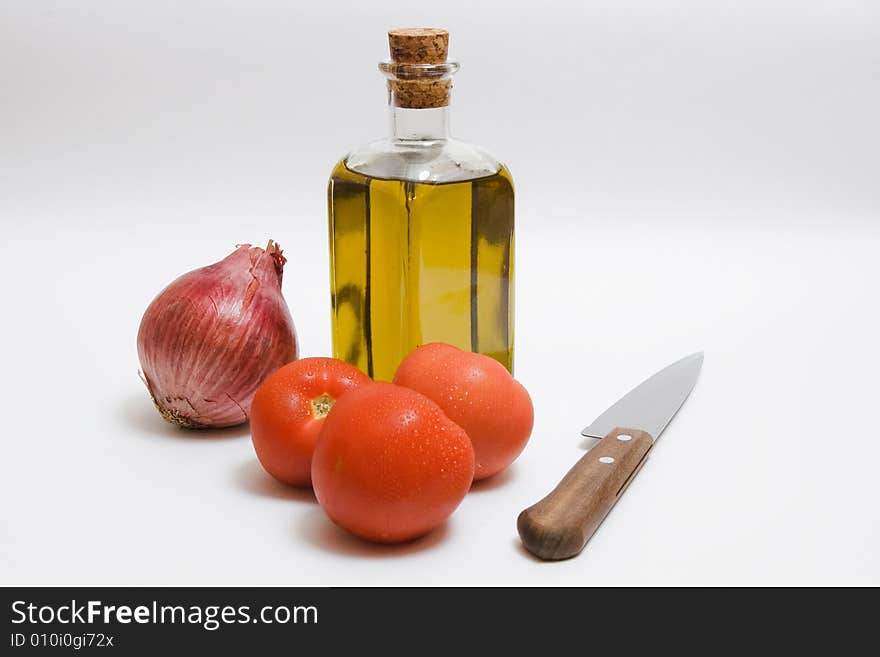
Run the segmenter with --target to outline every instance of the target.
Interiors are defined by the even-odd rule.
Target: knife
[[[609,408],[580,433],[586,436],[600,439],[569,471],[552,492],[535,504],[521,512],[517,520],[517,528],[524,547],[543,560],[559,560],[578,555],[645,462],[650,451],[663,431],[685,401],[696,383],[703,361],[703,352],[698,352],[673,363],[644,381]]]

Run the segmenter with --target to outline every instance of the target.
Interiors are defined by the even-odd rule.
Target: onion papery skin
[[[144,380],[158,410],[166,420],[185,428],[216,428],[240,425],[248,420],[252,400],[257,387],[269,374],[297,357],[297,340],[292,317],[280,290],[285,259],[278,245],[270,241],[267,249],[242,244],[222,261],[184,274],[171,283],[151,302],[142,319],[137,338],[138,354]]]

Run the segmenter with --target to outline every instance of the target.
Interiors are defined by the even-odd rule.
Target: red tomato
[[[464,431],[447,417],[435,403],[415,391],[388,383],[377,382],[358,388],[339,400],[326,419],[312,463],[312,480],[317,499],[325,511],[336,524],[365,539],[387,543],[404,541],[423,535],[443,523],[463,499],[471,484],[474,470],[474,456],[470,441]]]
[[[411,352],[401,363],[393,379],[394,383],[416,390],[436,402],[448,417],[464,429],[472,441],[476,457],[475,479],[487,478],[507,468],[522,451],[531,434],[534,418],[533,406],[527,391],[499,362],[487,356],[464,351],[448,344],[429,343]]]
[[[334,358],[306,358],[286,364],[266,378],[256,391],[252,404],[250,421],[253,444],[258,458],[267,472],[280,481],[297,486],[308,486],[310,482],[311,460],[325,418],[338,399],[355,388],[371,381],[369,377],[353,366]]]

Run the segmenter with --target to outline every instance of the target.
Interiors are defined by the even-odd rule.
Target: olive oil
[[[447,60],[449,35],[444,29],[416,28],[388,32],[391,59],[378,64],[387,81],[391,135],[350,152],[334,167],[328,187],[333,353],[378,380],[391,380],[401,360],[413,349],[430,342],[443,342],[488,355],[513,371],[513,295],[514,190],[510,173],[499,161],[480,148],[450,136],[448,117],[452,75],[460,68],[457,62]]]
[[[355,365],[376,379],[390,380],[402,358],[419,345],[439,341],[493,357],[510,370],[513,362],[513,255],[514,199],[512,179],[503,166],[495,174],[464,181],[433,183],[371,177],[348,169],[342,160],[332,173],[329,188],[333,343],[334,355]]]

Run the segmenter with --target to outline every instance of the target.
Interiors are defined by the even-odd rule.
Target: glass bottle
[[[330,240],[333,353],[379,380],[391,380],[399,362],[414,348],[429,342],[444,342],[491,356],[512,371],[514,314],[513,294],[514,196],[512,179],[506,168],[481,148],[450,137],[448,112],[451,78],[460,65],[446,60],[448,35],[445,31],[421,28],[389,31],[391,58],[378,66],[388,79],[391,136],[351,152],[337,164],[330,177],[328,193]]]

